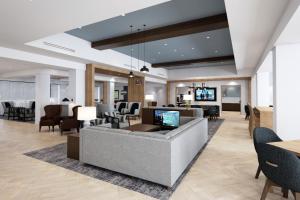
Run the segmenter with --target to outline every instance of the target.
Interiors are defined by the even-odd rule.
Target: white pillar
[[[35,117],[35,123],[38,124],[40,120],[40,117],[44,115],[44,106],[49,104],[50,102],[50,74],[46,72],[41,72],[35,76],[35,100],[36,104]]]
[[[273,56],[274,61],[273,68],[274,76],[273,80],[274,84],[273,90],[274,96],[274,129],[279,136],[283,139],[288,140],[296,139],[300,139],[300,131],[299,120],[300,108],[299,104],[300,98],[300,91],[299,87],[300,83],[300,44],[290,44],[288,45],[281,45],[274,48],[273,52]]]
[[[68,97],[71,99],[73,99],[73,102],[79,105],[85,106],[85,71],[79,69],[69,70],[69,80],[68,93]]]
[[[107,101],[109,105],[114,105],[114,96],[115,82],[111,81],[109,81],[108,84],[107,95],[108,99]]]
[[[257,76],[256,74],[252,76],[251,79],[251,106],[253,107],[257,106]]]

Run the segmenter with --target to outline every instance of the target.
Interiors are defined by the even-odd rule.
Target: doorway
[[[223,85],[221,86],[222,104],[222,111],[230,111],[241,112],[241,85]]]

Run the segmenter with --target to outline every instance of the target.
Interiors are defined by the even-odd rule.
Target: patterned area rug
[[[155,198],[164,200],[169,198],[172,194],[198,158],[208,143],[217,131],[223,122],[223,118],[218,120],[213,120],[208,122],[208,129],[209,137],[208,141],[204,147],[202,148],[177,181],[172,188],[169,188],[156,183],[151,182],[119,173],[105,169],[81,163],[77,160],[67,158],[67,152],[66,143],[57,145],[47,148],[26,153],[24,155],[56,165],[91,177],[104,181],[108,182],[115,185],[129,189]]]

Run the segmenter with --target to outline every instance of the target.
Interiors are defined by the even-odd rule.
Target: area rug
[[[52,147],[42,149],[26,153],[24,155],[56,165],[79,173],[85,175],[122,187],[150,196],[154,198],[164,200],[169,199],[172,194],[176,189],[193,165],[200,155],[208,143],[220,127],[224,120],[222,118],[217,120],[213,120],[208,122],[208,129],[209,137],[208,141],[191,162],[181,176],[177,181],[172,188],[169,188],[156,183],[151,182],[119,173],[105,169],[81,163],[77,160],[67,158],[67,152],[66,143],[56,145]]]

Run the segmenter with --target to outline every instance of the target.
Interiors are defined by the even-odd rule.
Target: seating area
[[[267,178],[261,197],[261,200],[265,200],[268,194],[272,187],[281,187],[282,189],[283,197],[287,198],[290,190],[294,196],[296,200],[300,198],[300,157],[296,157],[300,155],[300,141],[298,141],[298,152],[291,152],[290,149],[280,148],[273,144],[285,144],[277,135],[273,130],[262,127],[259,128],[255,128],[253,135],[254,146],[257,153],[259,165],[255,177],[258,180],[261,170]]]
[[[34,121],[35,117],[35,102],[33,101],[4,101],[6,102],[1,102],[2,108],[2,112],[3,112],[2,116],[6,119],[11,120],[30,121]]]
[[[153,200],[300,200],[300,128],[299,124],[300,72],[300,0],[113,0],[71,1],[11,0],[1,2],[0,13],[0,200]]]

